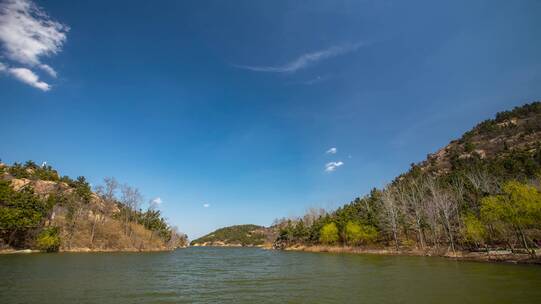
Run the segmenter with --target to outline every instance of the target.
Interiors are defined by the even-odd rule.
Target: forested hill
[[[273,241],[276,236],[272,228],[266,228],[262,226],[248,224],[246,225],[238,225],[221,228],[191,242],[191,246],[260,246]]]
[[[426,160],[418,164],[412,164],[411,169],[397,178],[383,189],[373,189],[370,194],[358,198],[331,212],[308,213],[301,217],[281,220],[276,224],[281,228],[275,246],[282,247],[320,245],[335,245],[387,248],[398,251],[416,250],[430,254],[444,254],[492,249],[507,249],[514,253],[527,253],[534,256],[541,243],[541,102],[534,102],[496,115],[494,119],[483,121],[461,137],[435,153],[429,154]]]
[[[144,199],[138,189],[125,185],[121,185],[113,178],[105,178],[103,183],[92,190],[85,178],[81,176],[75,179],[60,175],[50,166],[44,164],[40,166],[30,160],[23,164],[15,163],[11,165],[0,163],[0,252],[19,249],[36,249],[46,251],[128,251],[164,250],[186,245],[187,237],[169,225],[162,217],[159,210],[152,203],[146,211],[140,209]]]

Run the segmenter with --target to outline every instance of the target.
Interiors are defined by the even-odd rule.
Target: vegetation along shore
[[[147,210],[142,210],[143,197],[139,190],[128,185],[121,185],[115,178],[105,178],[102,185],[97,186],[92,189],[86,179],[81,176],[75,179],[65,176],[61,176],[51,166],[44,164],[38,165],[30,160],[23,164],[15,163],[11,165],[0,163],[0,253],[21,253],[38,251],[55,252],[67,252],[156,251],[169,250],[187,245],[187,236],[168,224],[156,207],[156,202],[150,201]]]
[[[356,199],[331,212],[321,209],[311,209],[302,217],[277,219],[273,226],[279,233],[272,247],[287,250],[392,254],[434,255],[476,260],[503,261],[540,262],[539,250],[541,240],[541,103],[535,102],[504,112],[498,113],[495,118],[484,121],[420,163],[411,165],[410,170],[396,178],[382,189],[374,189],[367,195]]]
[[[540,262],[539,249],[541,242],[541,102],[535,102],[504,112],[498,113],[495,118],[484,121],[437,152],[429,155],[425,161],[412,165],[408,172],[400,175],[382,189],[374,189],[366,196],[357,198],[334,211],[312,208],[304,216],[278,219],[269,227],[254,225],[238,225],[222,228],[192,241],[191,246],[240,246],[316,252],[334,252],[442,256],[460,259],[491,261]],[[113,178],[105,178],[102,184],[92,189],[84,177],[72,178],[60,175],[51,166],[28,161],[23,164],[15,163],[11,165],[0,163],[0,251],[6,253],[44,251],[100,252],[121,251],[150,251],[169,250],[188,245],[187,237],[166,223],[153,201],[149,202],[147,210],[140,209],[144,198],[137,189],[127,185],[121,185]]]

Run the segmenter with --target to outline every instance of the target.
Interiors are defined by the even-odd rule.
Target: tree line
[[[515,252],[526,252],[534,255],[541,242],[541,145],[538,140],[541,129],[541,103],[536,102],[497,115],[496,119],[484,121],[457,141],[452,142],[444,160],[431,157],[421,164],[412,164],[410,170],[381,189],[373,189],[368,195],[359,198],[331,212],[320,209],[311,209],[302,217],[276,220],[275,225],[280,231],[275,245],[280,247],[298,244],[315,245],[320,244],[354,246],[384,246],[400,250],[415,248],[423,250],[443,250],[449,252],[460,250],[488,250],[492,248],[505,248]],[[490,155],[483,155],[478,152],[478,145],[482,146]]]
[[[373,189],[368,196],[356,199],[332,212],[311,209],[304,217],[279,220],[274,224],[281,228],[277,242],[283,245],[302,244],[319,244],[355,246],[364,245],[381,245],[390,246],[398,250],[415,247],[421,249],[445,248],[451,251],[467,249],[474,250],[505,247],[515,252],[521,250],[534,254],[534,249],[541,245],[541,175],[518,179],[507,179],[492,174],[488,167],[475,166],[449,175],[435,176],[415,168],[382,189]]]

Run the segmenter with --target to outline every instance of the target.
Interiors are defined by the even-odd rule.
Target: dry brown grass
[[[77,216],[75,221],[68,221],[64,212],[59,212],[51,223],[52,226],[60,227],[61,246],[59,251],[145,251],[168,250],[165,242],[154,233],[144,228],[141,224],[129,223],[129,227],[127,233],[124,223],[118,220],[106,217],[97,218],[94,228],[94,237],[92,240],[92,229],[95,219],[92,214],[81,214]]]

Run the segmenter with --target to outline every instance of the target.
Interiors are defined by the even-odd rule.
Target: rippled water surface
[[[97,254],[79,253],[15,255],[0,256],[0,303],[244,303],[541,303],[541,266],[531,266],[457,262],[439,258],[382,256],[268,251],[259,249],[233,248],[187,248],[168,253],[103,253]]]

